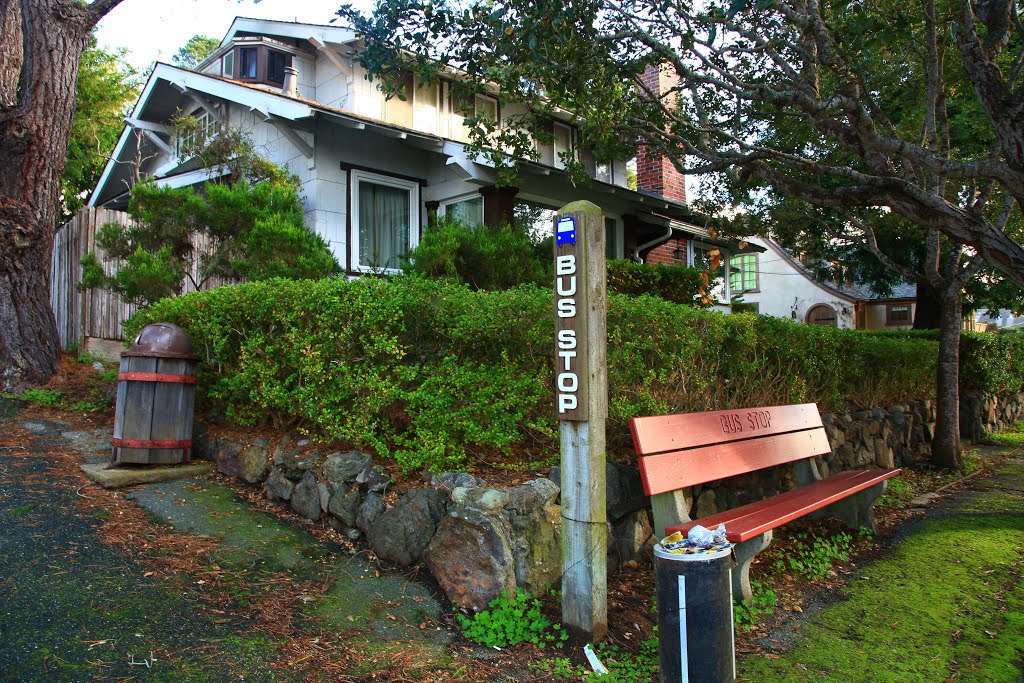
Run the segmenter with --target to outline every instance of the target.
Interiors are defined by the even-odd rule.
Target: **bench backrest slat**
[[[637,455],[646,455],[753,438],[821,427],[822,421],[815,403],[790,405],[634,418],[629,422]]]
[[[740,441],[736,441],[643,457],[639,461],[640,471],[645,493],[649,496],[737,475],[832,452],[824,429],[820,428],[774,435]]]

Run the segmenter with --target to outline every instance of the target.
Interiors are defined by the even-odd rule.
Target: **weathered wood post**
[[[558,212],[555,228],[556,409],[560,423],[561,453],[562,548],[562,622],[569,634],[582,640],[598,641],[607,633],[607,617],[605,427],[607,412],[606,313],[606,274],[603,214],[600,208],[586,200],[567,204]]]

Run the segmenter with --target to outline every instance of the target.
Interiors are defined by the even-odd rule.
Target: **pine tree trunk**
[[[4,40],[0,42],[0,161],[0,390],[9,391],[24,383],[44,381],[54,372],[60,352],[57,331],[49,301],[50,261],[61,179],[63,174],[74,109],[78,64],[91,34],[92,21],[83,5],[65,0],[0,0],[0,25],[5,28]]]
[[[960,332],[962,317],[962,300],[960,291],[954,291],[951,295],[948,291],[943,293],[941,300],[941,313],[937,378],[937,417],[935,431],[932,443],[932,462],[935,466],[943,468],[961,470],[963,465],[959,429],[959,356]]]

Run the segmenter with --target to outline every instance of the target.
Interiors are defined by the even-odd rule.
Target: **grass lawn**
[[[864,566],[840,593],[838,602],[822,610],[801,627],[790,651],[782,654],[750,655],[740,662],[739,680],[767,683],[774,681],[912,682],[973,681],[1018,682],[1024,675],[1024,533],[1024,463],[1011,461],[977,483],[978,492],[959,494],[946,511],[923,522],[896,546],[891,557]]]

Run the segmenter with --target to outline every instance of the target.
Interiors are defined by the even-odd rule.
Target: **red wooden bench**
[[[749,569],[753,557],[770,543],[773,529],[806,514],[837,516],[850,528],[866,527],[875,530],[872,502],[884,492],[886,480],[900,472],[897,468],[844,471],[823,479],[818,471],[816,457],[832,452],[816,404],[805,404],[634,418],[630,423],[645,493],[651,496],[656,533],[684,532],[698,523],[712,529],[724,522],[728,539],[735,543],[739,564],[733,572],[734,589],[750,602]],[[797,488],[747,505],[696,520],[690,518],[693,500],[691,487],[792,462]]]

